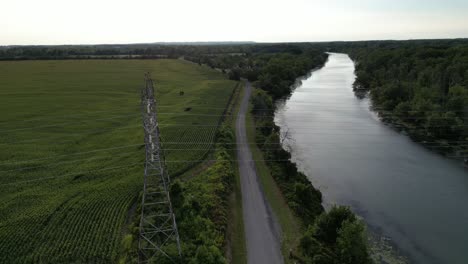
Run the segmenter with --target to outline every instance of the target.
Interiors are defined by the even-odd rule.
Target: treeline
[[[458,142],[467,140],[468,110],[468,40],[428,40],[424,41],[392,42],[368,42],[349,44],[336,47],[340,50],[347,52],[356,63],[356,73],[357,77],[355,85],[356,89],[364,89],[370,91],[370,95],[376,109],[382,118],[409,132],[412,136],[422,141],[435,142],[446,142],[446,147],[438,149],[445,152],[457,150],[466,152],[467,148]]]
[[[144,58],[177,58],[185,56],[198,56],[201,54],[220,54],[243,53],[245,48],[253,44],[247,44],[201,45],[175,44],[168,45],[162,44],[125,44],[123,45],[73,45],[51,46],[0,46],[0,60],[23,60],[46,59],[70,59],[79,58],[83,59],[106,58],[122,59],[139,57]]]
[[[276,99],[286,95],[290,93],[290,87],[298,76],[306,75],[310,70],[323,64],[326,60],[327,56],[322,49],[315,48],[312,44],[303,43],[301,44],[260,44],[252,45],[243,49],[243,53],[238,53],[211,55],[201,54],[184,58],[200,64],[205,64],[213,68],[217,68],[227,73],[232,80],[240,80],[242,77],[256,83],[256,86],[261,88],[267,91]]]

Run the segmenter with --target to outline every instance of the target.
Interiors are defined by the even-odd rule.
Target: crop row
[[[37,196],[43,203],[33,205],[34,210],[30,210],[27,199],[22,206],[29,214],[22,216],[22,221],[11,221],[0,228],[0,263],[24,263],[39,262],[66,263],[73,260],[85,263],[109,263],[116,259],[118,246],[120,239],[120,232],[126,216],[126,212],[140,183],[127,176],[125,180],[129,185],[113,181],[126,174],[122,172],[107,174],[108,180],[94,186],[88,183],[84,183],[71,187],[67,193],[62,191],[59,195],[47,194],[50,188],[43,188]],[[115,192],[121,194],[116,197]]]

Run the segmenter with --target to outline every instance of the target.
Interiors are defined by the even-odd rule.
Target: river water
[[[364,218],[371,230],[390,238],[410,259],[412,263],[425,264],[468,264],[468,173],[459,162],[447,159],[424,148],[380,121],[370,109],[369,99],[358,99],[351,88],[355,78],[353,61],[345,54],[332,53],[324,67],[311,73],[293,92],[289,98],[279,103],[275,121],[288,136],[284,146],[291,151],[293,161],[297,163],[299,170],[305,173],[316,187],[322,191],[325,207],[335,204],[349,205],[358,214]]]

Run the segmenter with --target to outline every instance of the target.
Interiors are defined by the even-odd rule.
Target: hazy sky
[[[177,0],[130,0],[0,0],[0,45],[23,44],[75,44],[108,43],[130,43],[170,41],[240,41],[247,40],[267,42],[390,39],[445,38],[468,37],[468,0],[300,0],[287,0],[283,1],[271,0],[193,0],[189,1]]]

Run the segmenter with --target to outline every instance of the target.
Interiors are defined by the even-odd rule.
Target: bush
[[[300,241],[299,251],[307,263],[354,264],[368,264],[372,263],[369,255],[365,229],[363,222],[357,219],[348,207],[338,207],[334,206],[328,213],[324,213],[320,215],[313,225],[310,225],[308,229]]]

